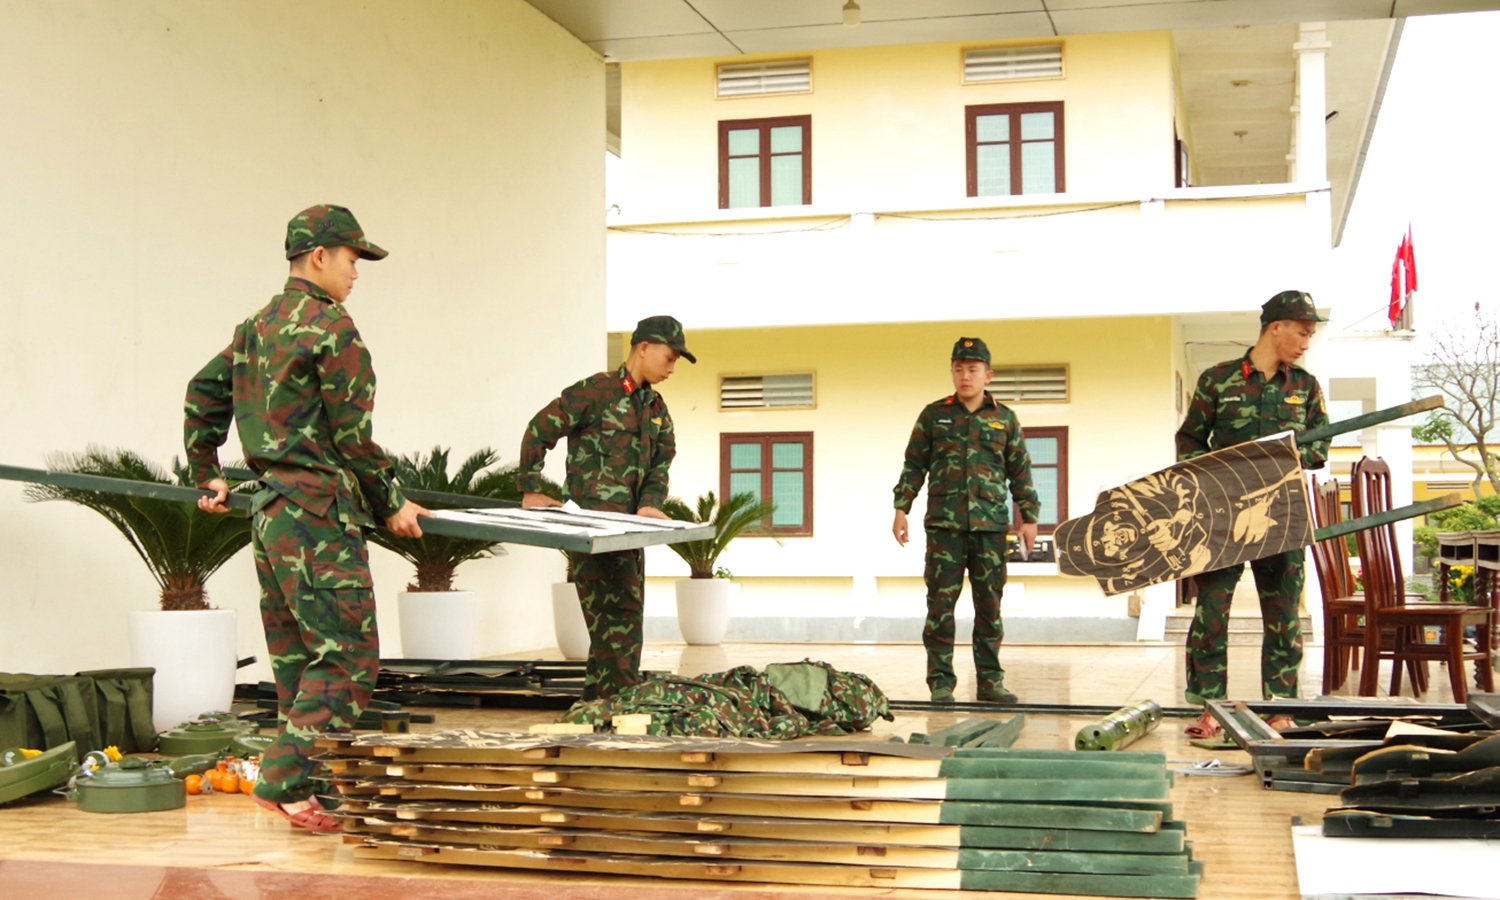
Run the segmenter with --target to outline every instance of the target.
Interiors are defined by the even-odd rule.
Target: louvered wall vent
[[[788,93],[805,93],[810,91],[810,59],[801,59],[745,64],[719,65],[717,72],[717,97],[734,97]]]
[[[1019,47],[976,49],[964,51],[964,83],[979,83],[1027,79],[1060,77],[1062,73],[1062,44],[1048,44]]]
[[[994,369],[993,377],[986,387],[996,400],[1003,402],[1067,402],[1069,398],[1068,379],[1068,368],[1064,365],[1052,366],[1004,367]]]
[[[735,376],[722,378],[720,386],[720,409],[736,409],[810,407],[814,405],[813,377],[811,373]]]

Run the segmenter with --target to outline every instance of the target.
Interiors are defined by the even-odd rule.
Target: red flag
[[[1392,266],[1391,279],[1391,287],[1388,308],[1388,318],[1393,329],[1396,325],[1402,312],[1404,297],[1401,283],[1402,267],[1404,256],[1404,240],[1403,245],[1399,246]]]
[[[1403,256],[1403,264],[1405,272],[1405,293],[1408,300],[1417,290],[1417,275],[1414,256],[1414,245],[1412,239],[1410,225],[1403,244],[1404,251]]]

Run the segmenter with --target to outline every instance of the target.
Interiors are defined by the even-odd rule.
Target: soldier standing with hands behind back
[[[682,325],[672,316],[657,316],[641,320],[631,338],[631,351],[619,370],[598,373],[572,385],[533,417],[522,440],[517,484],[523,492],[522,508],[560,506],[560,502],[540,492],[545,453],[567,436],[566,493],[579,507],[667,519],[660,507],[668,497],[668,468],[675,455],[675,433],[665,402],[653,386],[670,377],[680,356],[695,364],[697,359],[686,347]],[[596,554],[568,553],[591,641],[582,699],[606,698],[639,681],[643,638],[644,552],[640,549]]]
[[[991,377],[989,349],[981,339],[964,337],[953,346],[950,370],[955,393],[925,406],[910,436],[902,472],[894,491],[893,535],[902,546],[909,538],[907,516],[925,478],[928,482],[928,499],[924,527],[927,538],[924,578],[927,590],[927,616],[922,637],[926,652],[926,680],[934,702],[953,702],[956,679],[953,667],[954,611],[966,568],[969,574],[975,614],[972,648],[978,685],[977,696],[980,701],[1016,702],[1016,695],[1005,689],[998,653],[1003,634],[1000,606],[1006,575],[1006,535],[1010,518],[1007,484],[1023,519],[1016,529],[1029,555],[1036,535],[1040,504],[1031,479],[1031,465],[1015,412],[996,401],[985,389]]]

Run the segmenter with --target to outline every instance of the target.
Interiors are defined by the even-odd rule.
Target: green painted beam
[[[1064,851],[1167,854],[1184,852],[1186,845],[1183,830],[1163,826],[1162,830],[1151,833],[1115,831],[1089,831],[1069,829],[963,825],[959,827],[959,846],[963,848],[1024,849],[1042,849]]]
[[[1169,783],[1164,775],[1155,778],[1078,780],[1067,778],[1043,779],[947,779],[945,800],[965,800],[1015,802],[1129,801],[1166,799],[1169,794]]]
[[[1164,817],[1161,811],[1108,807],[1073,806],[1050,804],[943,802],[939,811],[938,823],[971,826],[996,826],[1150,833],[1160,831]]]
[[[211,492],[194,488],[155,482],[113,478],[109,477],[0,465],[0,480],[9,480],[28,483],[45,484],[72,489],[117,494],[171,502],[194,503],[201,497],[209,496]],[[249,512],[251,505],[251,496],[242,494],[231,494],[226,504],[236,511]]]
[[[968,891],[999,891],[1149,898],[1191,898],[1196,896],[1199,879],[1198,875],[1094,875],[1024,872],[995,872],[971,870],[960,870],[960,889]]]
[[[1444,407],[1444,398],[1440,395],[1434,395],[1415,401],[1343,420],[1297,434],[1295,439],[1297,446],[1302,446],[1374,425],[1390,422],[1426,411]]]
[[[1119,875],[1188,874],[1188,860],[1184,854],[1095,853],[1070,851],[1025,851],[971,848],[960,848],[958,855],[958,868],[963,870],[1010,871]]]
[[[410,488],[402,486],[401,490],[406,497],[419,504],[432,509],[463,509],[520,508],[520,504],[516,501],[457,494],[447,492]],[[233,467],[226,467],[223,474],[232,481],[248,481],[257,480],[258,475],[250,469]]]
[[[593,554],[641,548],[652,545],[711,539],[714,533],[714,525],[607,534],[568,533],[560,528],[532,527],[462,521],[439,518],[425,518],[420,522],[425,533],[553,548]],[[131,496],[168,502],[193,503],[210,492],[195,488],[159,483],[0,465],[0,479]],[[231,493],[226,504],[236,512],[249,512],[253,500],[248,494]],[[446,495],[465,500],[480,499]]]
[[[1008,779],[1015,778],[1053,778],[1083,780],[1092,779],[1158,779],[1166,776],[1162,764],[1130,762],[1116,762],[1112,756],[1074,753],[1071,759],[1018,759],[953,757],[939,761],[939,777]]]
[[[1315,539],[1321,541],[1364,530],[1371,529],[1395,522],[1458,506],[1465,502],[1463,497],[1455,492],[1406,506],[1336,523],[1316,530],[1314,534]]]

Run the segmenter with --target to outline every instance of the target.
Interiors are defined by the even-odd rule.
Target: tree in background
[[[1422,443],[1443,443],[1453,458],[1474,470],[1473,490],[1477,499],[1482,482],[1487,479],[1495,493],[1500,494],[1500,448],[1493,442],[1500,412],[1500,320],[1481,312],[1477,304],[1473,318],[1450,323],[1433,333],[1428,362],[1418,368],[1413,381],[1420,394],[1435,390],[1445,397],[1446,407],[1432,412],[1425,421],[1413,429],[1413,437]]]

